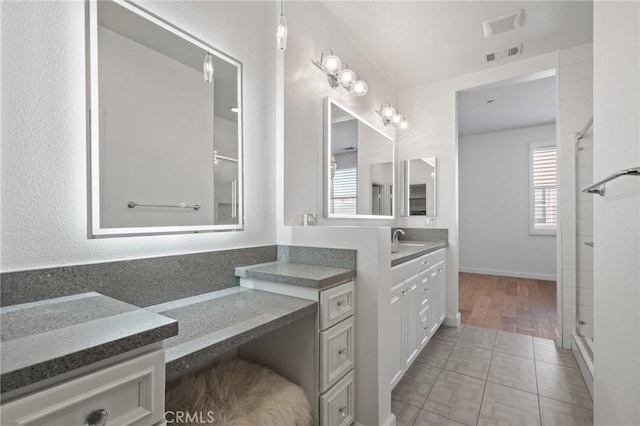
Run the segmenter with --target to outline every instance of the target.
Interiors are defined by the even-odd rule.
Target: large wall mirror
[[[394,156],[394,141],[392,137],[382,132],[330,98],[325,98],[325,201],[325,216],[329,218],[369,218],[392,219],[394,214],[394,185],[395,179]]]
[[[400,165],[401,169],[402,190],[401,194],[402,206],[402,216],[425,216],[432,217],[436,216],[436,185],[437,169],[435,157],[427,157],[408,160],[403,160]]]
[[[242,98],[242,64],[163,20],[128,2],[113,0],[88,0],[87,5],[88,116],[90,121],[90,237],[198,232],[243,229]]]

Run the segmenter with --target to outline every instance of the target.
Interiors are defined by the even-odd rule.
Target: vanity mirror
[[[392,137],[379,130],[330,98],[325,98],[325,201],[325,216],[329,218],[362,218],[393,219],[393,195],[395,179],[394,156],[394,141]]]
[[[242,67],[241,63],[156,16],[128,2],[116,0],[87,0],[87,62],[89,138],[90,237],[98,237],[234,230],[243,229],[242,94]]]
[[[402,208],[402,216],[427,216],[432,217],[436,216],[436,184],[437,170],[435,157],[428,157],[409,160],[403,160],[400,165],[401,169],[402,193],[401,192]]]

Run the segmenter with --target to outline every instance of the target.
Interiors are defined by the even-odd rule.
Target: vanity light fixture
[[[319,61],[313,61],[311,62],[324,72],[327,76],[330,84],[332,88],[336,88],[342,86],[355,96],[364,96],[368,91],[368,84],[364,81],[359,79],[356,73],[349,68],[347,64],[342,62],[340,58],[329,49],[322,52],[321,57]]]
[[[280,16],[278,22],[277,32],[276,36],[278,49],[282,51],[285,51],[287,47],[288,30],[286,17],[284,15],[284,0],[281,0],[281,11]]]
[[[389,102],[384,102],[380,107],[380,109],[376,111],[382,118],[385,126],[392,125],[397,128],[403,130],[408,128],[408,123],[403,115],[398,112]]]
[[[209,54],[206,54],[204,60],[203,68],[204,76],[204,81],[208,83],[209,83],[213,82],[213,78],[214,68],[213,62],[214,60],[213,55]]]

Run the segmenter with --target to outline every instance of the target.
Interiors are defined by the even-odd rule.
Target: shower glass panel
[[[581,342],[587,352],[586,356],[593,360],[593,332],[594,328],[593,291],[593,203],[594,195],[583,193],[580,189],[592,183],[593,179],[593,133],[590,131],[576,142],[576,220],[576,281],[576,336]]]

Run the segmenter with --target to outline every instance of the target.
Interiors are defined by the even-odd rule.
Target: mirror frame
[[[88,238],[177,234],[244,230],[244,159],[243,155],[244,141],[243,124],[244,120],[243,83],[243,66],[241,62],[217,49],[205,42],[164,19],[137,5],[125,0],[109,0],[208,52],[237,67],[238,119],[238,196],[238,224],[224,225],[162,226],[136,227],[102,228],[100,221],[100,131],[99,114],[91,113],[99,110],[98,69],[98,28],[97,1],[103,0],[85,0],[85,43],[86,87],[87,145]]]
[[[324,182],[324,217],[331,219],[367,219],[394,220],[397,210],[396,181],[396,165],[395,161],[396,153],[395,138],[384,132],[335,100],[327,97],[324,100],[324,168],[323,180]],[[337,106],[390,141],[392,146],[392,156],[391,160],[392,166],[392,184],[394,189],[392,215],[388,216],[355,214],[357,215],[343,215],[331,213],[330,210],[331,150],[331,120],[332,122],[331,109],[332,105]]]
[[[408,174],[407,164],[414,160],[418,160],[423,158],[413,158],[400,161],[400,174],[402,183],[400,196],[401,200],[401,208],[400,217],[420,217],[433,218],[437,217],[437,186],[438,182],[437,173],[437,157],[424,157],[427,158],[433,158],[435,163],[434,167],[435,167],[434,185],[435,191],[433,202],[434,208],[434,215],[410,215],[410,180]]]

